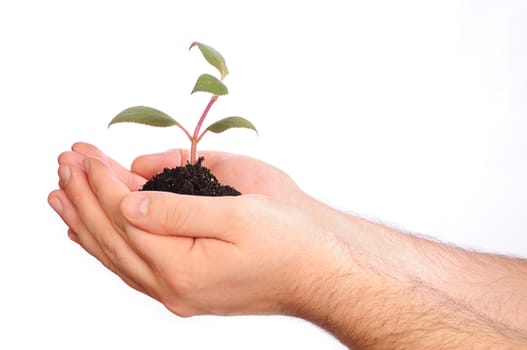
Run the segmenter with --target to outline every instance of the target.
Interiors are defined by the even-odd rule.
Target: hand
[[[203,165],[208,167],[218,178],[220,182],[233,186],[244,194],[263,194],[305,210],[320,221],[324,220],[333,225],[330,229],[333,233],[342,231],[342,227],[347,227],[346,219],[342,220],[341,213],[306,195],[286,173],[279,169],[256,159],[229,153],[204,151],[199,155],[205,157]],[[59,157],[59,164],[72,164],[83,170],[83,160],[87,157],[95,157],[105,160],[120,180],[131,190],[138,190],[146,180],[160,172],[166,167],[170,168],[185,165],[188,159],[188,151],[179,149],[148,155],[139,156],[133,162],[130,170],[126,169],[114,160],[108,157],[96,147],[90,144],[80,142],[74,144],[71,151],[62,153]]]
[[[222,152],[204,152],[200,155],[206,157],[203,165],[207,166],[219,177],[222,182],[230,184],[240,189],[245,193],[263,194],[294,203],[297,197],[303,194],[290,177],[280,170],[255,159]],[[63,152],[58,159],[59,165],[69,164],[78,168],[84,170],[83,160],[89,157],[97,157],[107,162],[118,178],[131,190],[138,190],[150,178],[160,172],[166,167],[170,168],[185,165],[188,159],[188,152],[180,149],[138,157],[132,164],[132,170],[128,170],[106,155],[96,147],[88,143],[78,142],[73,145],[71,151]],[[71,207],[68,199],[59,191],[55,191],[50,198],[54,198],[53,204],[60,205],[62,200],[64,206]],[[75,233],[72,229],[67,232],[72,240],[76,240]]]
[[[324,231],[318,222],[313,222],[306,213],[280,200],[260,195],[220,198],[195,197],[155,192],[132,192],[145,177],[150,175],[147,160],[170,167],[164,154],[138,158],[132,167],[137,172],[129,172],[92,146],[78,143],[72,150],[60,156],[61,189],[50,193],[50,203],[60,203],[58,212],[74,234],[70,236],[131,286],[157,299],[175,313],[181,315],[208,314],[291,313],[293,308],[300,308],[301,300],[305,299],[311,286],[325,274],[321,271],[334,256],[323,253],[328,243],[318,232]],[[211,167],[221,171],[223,164],[230,162],[234,165],[234,157],[214,153],[210,160]],[[240,156],[242,166],[237,169],[252,169],[263,163]],[[238,184],[249,190],[251,184],[240,175]],[[265,173],[265,166],[261,165],[260,173]],[[276,171],[277,177],[284,177],[283,173]],[[230,173],[223,167],[226,177]],[[296,184],[289,193],[296,191]],[[269,185],[267,191],[274,191]]]
[[[221,183],[230,185],[234,187],[244,194],[260,194],[267,195],[286,202],[291,202],[304,195],[300,189],[289,176],[279,169],[256,159],[245,156],[227,153],[206,151],[199,154],[205,158],[202,164],[210,169],[213,174],[218,178]],[[131,167],[132,172],[140,175],[145,178],[149,179],[161,171],[166,167],[170,168],[185,165],[188,159],[188,152],[179,149],[150,155],[141,156],[135,159]]]
[[[256,159],[244,156],[222,152],[204,151],[199,155],[205,158],[203,165],[209,168],[222,183],[232,185],[244,194],[263,194],[287,202],[293,202],[305,195],[289,176],[281,170]],[[130,171],[106,155],[96,147],[90,144],[80,142],[74,144],[71,151],[64,152],[59,157],[59,164],[72,164],[82,169],[85,157],[97,157],[107,162],[119,178],[123,182],[132,190],[138,190],[142,184],[165,168],[169,168],[186,165],[189,153],[181,149],[177,149],[155,154],[139,156],[133,162]]]

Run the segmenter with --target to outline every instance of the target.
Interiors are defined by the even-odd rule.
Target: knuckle
[[[113,220],[113,225],[119,233],[126,232],[127,229],[129,225],[128,221],[124,217],[120,215],[116,215],[116,216]]]
[[[102,251],[106,256],[111,257],[115,255],[115,246],[113,243],[106,240],[101,240],[99,244],[101,248]]]

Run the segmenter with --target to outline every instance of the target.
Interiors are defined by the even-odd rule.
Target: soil
[[[200,157],[195,165],[188,163],[184,166],[179,166],[175,168],[166,168],[160,173],[154,176],[143,185],[141,191],[161,191],[192,195],[207,196],[236,196],[242,194],[231,186],[221,184],[208,168],[202,166],[203,157]]]

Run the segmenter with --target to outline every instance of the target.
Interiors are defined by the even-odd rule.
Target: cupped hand
[[[324,272],[335,258],[333,253],[328,253],[330,244],[324,227],[303,210],[288,203],[283,191],[276,191],[266,179],[259,180],[266,195],[248,195],[218,198],[186,196],[169,193],[135,191],[144,179],[161,167],[176,165],[170,162],[178,161],[171,153],[137,158],[130,172],[89,144],[76,144],[71,152],[66,152],[59,157],[60,189],[50,193],[49,201],[70,228],[70,235],[74,240],[132,287],[158,300],[176,314],[184,316],[200,314],[247,314],[292,313],[309,294],[310,288],[324,276]],[[258,168],[261,175],[272,173],[289,188],[287,176],[271,167],[249,158],[211,152],[208,166],[218,173],[221,182],[230,179],[242,190],[258,189],[250,179],[250,171]],[[180,157],[179,165],[186,159]]]
[[[309,197],[305,195],[289,176],[279,169],[261,161],[248,157],[221,152],[204,152],[199,155],[205,157],[203,165],[209,167],[221,182],[235,187],[243,193],[256,194],[264,194],[291,204],[304,204],[309,203]],[[126,168],[105,154],[93,144],[78,142],[72,146],[70,151],[63,152],[58,156],[59,168],[59,174],[67,169],[66,165],[84,170],[83,161],[89,157],[96,157],[106,162],[117,178],[131,190],[135,191],[141,188],[146,181],[164,169],[179,166],[186,165],[188,158],[188,152],[181,150],[172,150],[165,152],[140,156],[134,160],[130,170]],[[73,205],[62,190],[62,181],[59,181],[59,190],[53,191],[49,197],[50,204],[55,207],[64,206],[69,208]],[[71,239],[77,240],[75,230],[69,229],[68,233]]]
[[[291,202],[299,200],[303,193],[293,180],[285,173],[281,170],[266,163],[250,157],[229,153],[209,151],[204,151],[199,155],[204,157],[203,166],[208,167],[221,183],[232,186],[244,194],[260,194],[267,195],[286,202]],[[166,167],[170,168],[185,165],[188,159],[188,152],[184,150],[179,149],[155,154],[141,156],[135,159],[131,167],[132,172],[137,174],[145,178],[150,178],[161,171]]]
[[[283,171],[262,161],[249,157],[230,153],[211,151],[202,151],[199,156],[204,157],[203,165],[209,168],[214,175],[218,178],[220,182],[234,187],[244,194],[263,194],[287,202],[294,203],[302,200],[305,195],[292,179]],[[87,157],[97,157],[107,162],[118,177],[123,182],[132,190],[138,190],[145,181],[165,169],[185,165],[188,160],[188,151],[180,149],[171,150],[164,152],[139,156],[133,162],[130,170],[124,167],[90,143],[78,142],[73,145],[71,151],[64,152],[59,157],[59,164],[72,164],[82,169],[83,167],[82,161]]]

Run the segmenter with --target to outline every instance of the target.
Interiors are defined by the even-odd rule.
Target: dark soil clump
[[[195,165],[188,163],[184,166],[180,166],[175,168],[166,168],[160,173],[156,175],[145,183],[141,190],[144,191],[161,191],[192,195],[207,196],[236,196],[242,194],[232,187],[227,185],[222,185],[210,171],[209,169],[201,165],[204,158],[200,157]]]

